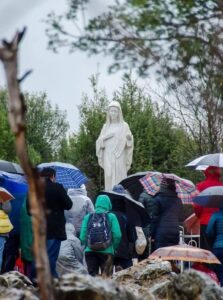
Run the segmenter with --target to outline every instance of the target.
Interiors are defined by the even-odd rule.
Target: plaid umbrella
[[[220,264],[220,262],[214,254],[210,251],[203,249],[187,245],[188,244],[183,244],[179,245],[171,246],[167,247],[163,247],[156,250],[149,256],[150,259],[154,259],[171,260],[187,261],[192,262],[200,262],[212,264]]]
[[[143,186],[148,193],[149,194],[154,196],[155,194],[159,192],[162,180],[162,179],[166,178],[174,180],[178,197],[181,199],[183,204],[193,204],[192,199],[196,196],[197,196],[199,192],[196,189],[195,185],[190,181],[186,179],[178,177],[177,175],[173,174],[169,174],[157,172],[148,172],[147,175],[140,179],[140,181]]]
[[[57,182],[63,185],[65,189],[74,188],[79,188],[82,184],[86,183],[88,179],[87,178],[79,169],[71,164],[58,162],[51,162],[49,163],[43,163],[38,165],[38,168],[41,169],[48,167],[53,168],[56,172],[56,182]]]

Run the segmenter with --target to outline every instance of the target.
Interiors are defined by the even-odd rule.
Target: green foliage
[[[26,136],[29,156],[32,162],[36,164],[42,161],[48,161],[53,160],[56,155],[62,141],[66,136],[68,125],[65,113],[59,110],[57,106],[53,107],[47,99],[46,94],[42,93],[36,94],[25,93],[25,99],[27,107],[26,121],[27,129]],[[14,161],[16,160],[16,156],[14,144],[14,138],[9,127],[7,112],[7,93],[5,89],[1,88],[0,91],[0,136],[1,142],[0,155],[0,159]]]
[[[136,82],[131,79],[131,76],[124,79],[123,86],[114,93],[113,99],[120,102],[125,120],[129,125],[134,137],[134,153],[133,162],[130,173],[148,170],[157,170],[165,172],[173,172],[179,175],[189,176],[194,175],[183,166],[191,159],[194,158],[195,153],[191,151],[191,149],[186,132],[181,127],[177,127],[168,111],[164,107],[160,107],[157,103],[153,103],[150,98],[142,89],[138,87]],[[103,171],[99,168],[96,155],[95,144],[105,120],[106,111],[109,101],[104,91],[99,91],[97,85],[98,78],[94,76],[91,80],[94,93],[92,98],[85,95],[79,108],[81,120],[80,128],[77,134],[70,137],[68,142],[64,141],[60,151],[59,160],[65,159],[77,166],[91,179],[94,184],[94,193],[103,187]]]
[[[6,103],[6,96],[7,98],[6,92],[4,89],[0,89],[0,139],[1,143],[0,152],[0,159],[10,160],[15,161],[16,158],[14,144],[14,139],[13,135],[10,130],[8,121]]]

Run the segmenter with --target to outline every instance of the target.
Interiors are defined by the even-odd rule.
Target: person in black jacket
[[[58,277],[56,270],[56,263],[59,253],[61,241],[66,240],[65,221],[64,210],[70,210],[73,204],[71,200],[68,196],[63,186],[55,182],[56,174],[55,170],[51,168],[44,168],[41,172],[41,176],[46,178],[45,187],[45,195],[47,210],[47,215],[46,219],[47,225],[47,251],[50,265],[51,273],[53,277]]]
[[[161,247],[176,245],[179,243],[179,231],[180,219],[183,208],[182,200],[177,197],[177,195],[175,186],[175,182],[171,179],[163,179],[160,190],[154,197],[152,217],[151,226],[151,237],[154,242],[154,246],[155,250]]]
[[[116,272],[117,271],[131,267],[133,263],[132,262],[132,258],[134,257],[135,253],[135,242],[137,238],[135,227],[129,223],[125,211],[125,204],[122,198],[117,197],[116,201],[113,201],[112,206],[112,211],[116,216],[118,220],[122,235],[121,241],[115,253],[114,260],[114,264]],[[113,191],[117,193],[123,194],[127,194],[127,193],[121,185],[116,185],[113,187]]]

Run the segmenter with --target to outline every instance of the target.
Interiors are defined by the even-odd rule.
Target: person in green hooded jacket
[[[117,218],[115,214],[111,213],[112,205],[110,200],[108,196],[104,195],[101,195],[97,197],[95,205],[95,213],[99,214],[102,213],[108,213],[108,220],[110,225],[112,237],[112,242],[106,249],[100,250],[92,250],[87,244],[87,230],[89,218],[91,214],[86,215],[83,220],[80,233],[80,238],[81,242],[85,247],[85,257],[89,275],[95,276],[99,274],[99,269],[101,269],[102,276],[111,276],[113,268],[113,260],[115,252],[117,249],[121,240],[121,232],[119,224]]]

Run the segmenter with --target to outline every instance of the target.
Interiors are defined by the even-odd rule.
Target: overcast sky
[[[83,92],[90,94],[91,90],[88,78],[99,70],[100,75],[99,86],[105,88],[110,99],[114,90],[121,86],[121,82],[122,72],[112,75],[108,75],[107,68],[111,60],[100,56],[90,58],[84,53],[77,52],[73,54],[69,54],[64,50],[57,54],[53,53],[47,49],[47,39],[45,35],[45,25],[42,21],[51,10],[61,13],[66,10],[66,0],[0,0],[0,39],[5,38],[11,39],[16,29],[21,29],[27,25],[28,30],[20,48],[20,76],[28,69],[33,69],[33,73],[26,79],[22,86],[23,90],[34,92],[45,91],[50,101],[54,104],[58,104],[62,110],[66,110],[71,131],[77,131],[79,122],[77,105],[80,104]],[[0,86],[5,85],[4,72],[0,63]],[[97,6],[96,10],[101,10],[103,5]]]

